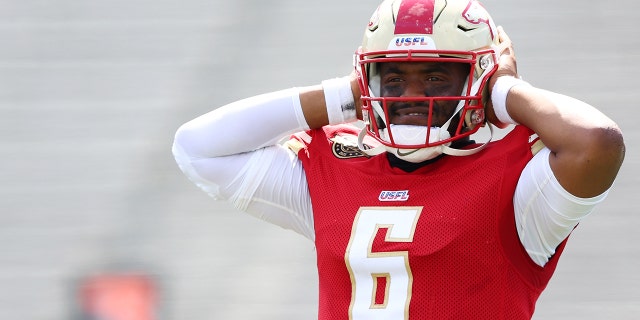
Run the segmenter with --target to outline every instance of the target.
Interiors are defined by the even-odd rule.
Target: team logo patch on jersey
[[[409,198],[409,191],[407,190],[401,190],[399,191],[381,191],[380,195],[379,196],[379,201],[407,201]]]
[[[352,141],[348,138],[343,136],[337,136],[331,139],[332,143],[332,151],[335,156],[340,159],[348,159],[362,157],[367,157],[367,155],[360,150],[357,145],[357,142]],[[370,149],[371,147],[365,144],[365,149]]]

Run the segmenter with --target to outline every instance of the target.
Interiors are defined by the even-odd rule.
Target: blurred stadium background
[[[0,319],[40,320],[96,319],[102,308],[138,308],[138,315],[112,315],[113,320],[166,319],[313,319],[316,315],[315,253],[312,243],[295,234],[238,213],[224,203],[216,203],[194,187],[177,169],[169,149],[177,126],[222,104],[247,96],[293,86],[314,84],[324,79],[349,73],[354,50],[359,45],[366,22],[379,1],[205,0],[24,0],[0,0],[0,302]],[[610,198],[575,231],[554,278],[539,302],[535,319],[637,319],[640,312],[640,222],[638,197],[640,130],[637,126],[640,79],[640,36],[635,22],[640,6],[637,1],[485,1],[496,22],[504,26],[516,45],[521,73],[534,85],[571,95],[593,104],[618,121],[626,135],[628,151],[625,163]],[[153,315],[143,313],[149,307]]]

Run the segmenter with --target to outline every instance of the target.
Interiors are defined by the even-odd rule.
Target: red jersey
[[[368,158],[344,140],[354,141],[359,129],[344,124],[311,131],[296,137],[304,146],[298,153],[306,172],[313,208],[319,282],[319,319],[422,319],[531,319],[537,299],[551,277],[563,248],[564,242],[544,268],[533,263],[520,243],[516,230],[512,198],[521,172],[532,157],[529,140],[530,130],[519,125],[503,139],[490,143],[482,152],[469,156],[445,156],[411,173],[390,166],[385,154]]]

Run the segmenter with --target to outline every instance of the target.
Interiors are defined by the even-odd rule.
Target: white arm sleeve
[[[514,204],[516,225],[520,240],[526,250],[533,261],[540,266],[544,266],[555,252],[557,247],[572,231],[582,219],[592,212],[596,205],[605,199],[608,191],[598,196],[591,198],[580,198],[571,194],[563,188],[553,174],[549,162],[550,149],[544,147],[533,158],[524,169],[517,185],[514,197]]]
[[[288,89],[235,102],[208,113],[185,124],[177,131],[172,150],[177,163],[186,176],[205,192],[215,198],[228,200],[235,208],[287,229],[291,229],[313,240],[314,236],[311,205],[306,178],[300,161],[292,151],[276,144],[281,138],[297,131],[308,129],[300,105],[298,90]]]
[[[282,138],[298,131],[309,129],[303,115],[297,87],[256,96],[231,103],[201,116],[181,126],[175,136],[175,143],[181,145],[185,152],[192,158],[206,158],[217,157],[251,151],[267,146],[274,145]]]

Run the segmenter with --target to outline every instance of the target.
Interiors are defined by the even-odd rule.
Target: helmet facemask
[[[432,158],[451,149],[450,145],[457,140],[466,139],[485,124],[483,93],[490,75],[495,71],[496,58],[491,49],[486,52],[429,52],[425,51],[387,52],[383,57],[375,53],[358,55],[358,71],[360,78],[363,105],[362,110],[366,133],[387,147],[385,151],[391,151],[402,159],[412,162],[421,162]],[[382,63],[395,63],[393,62],[438,63],[457,63],[467,66],[468,71],[463,79],[462,87],[458,95],[433,95],[426,93],[422,96],[382,96],[380,73]],[[396,124],[392,123],[392,113],[398,105],[405,106],[420,106],[428,109],[427,120],[419,125]],[[488,68],[478,70],[478,59],[488,61],[483,64]],[[442,120],[442,113],[447,111],[446,120]]]
[[[442,2],[438,0],[388,0],[383,3],[373,15],[362,46],[356,53],[355,66],[359,79],[363,105],[362,109],[365,125],[361,137],[366,133],[381,143],[383,150],[362,150],[372,155],[385,151],[392,152],[402,159],[412,162],[422,162],[443,153],[455,155],[465,155],[479,151],[460,150],[449,147],[455,141],[466,139],[485,124],[484,109],[487,94],[486,83],[497,68],[497,57],[492,22],[489,17],[486,24],[478,24],[480,32],[466,27],[451,28],[447,23],[451,20],[458,23],[474,23],[467,14],[470,8],[478,9],[479,4],[475,1],[461,0]],[[380,72],[383,66],[395,63],[451,64],[456,63],[466,66],[468,73],[460,80],[461,90],[457,92],[449,92],[445,95],[426,92],[422,95],[382,94]],[[434,17],[429,33],[419,34],[398,34],[396,17],[403,7],[430,6],[432,11],[425,11]],[[424,123],[400,124],[392,123],[394,106],[400,104],[429,107]],[[481,48],[471,49],[478,45],[477,37],[486,42]],[[445,121],[442,117],[443,109],[449,112]],[[437,48],[445,45],[453,49],[442,50]],[[487,13],[480,6],[480,13]]]

